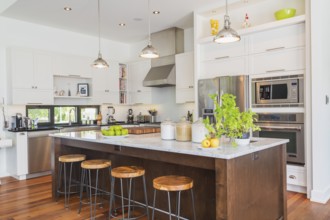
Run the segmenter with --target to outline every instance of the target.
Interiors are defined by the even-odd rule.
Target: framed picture
[[[78,83],[78,87],[77,91],[80,96],[89,96],[89,90],[88,83]]]

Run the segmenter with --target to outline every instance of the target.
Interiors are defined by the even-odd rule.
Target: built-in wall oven
[[[294,75],[271,77],[259,78],[252,79],[252,107],[300,107],[304,105],[304,74]]]
[[[260,131],[254,132],[253,136],[257,137],[278,138],[284,139],[288,139],[291,141],[287,145],[287,163],[290,163],[303,165],[305,164],[304,129],[304,113],[259,113],[258,116],[258,125],[261,129]]]

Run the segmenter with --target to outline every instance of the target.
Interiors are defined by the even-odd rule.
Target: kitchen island
[[[51,134],[54,138],[52,153],[53,191],[54,196],[57,177],[57,159],[60,155],[72,153],[85,153],[88,159],[111,159],[113,167],[124,165],[137,165],[145,168],[146,172],[149,206],[152,199],[152,179],[162,175],[183,175],[190,176],[194,181],[196,212],[197,220],[220,220],[224,219],[228,220],[287,219],[286,204],[286,144],[289,140],[283,139],[266,139],[262,138],[254,139],[250,145],[234,147],[227,145],[212,150],[200,148],[200,144],[188,142],[166,141],[161,140],[160,134],[132,135],[125,138],[104,138],[99,131],[83,131],[81,132],[74,132]],[[182,193],[182,214],[190,219],[192,218],[189,193]],[[159,193],[156,206],[164,210],[168,210],[166,196]],[[143,201],[143,195],[136,191],[137,200]],[[158,219],[169,219],[164,215],[158,215]]]

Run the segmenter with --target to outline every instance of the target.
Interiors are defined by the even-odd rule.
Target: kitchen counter
[[[80,132],[76,132],[58,133],[50,134],[50,136],[63,138],[66,139],[78,140],[99,143],[139,148],[144,149],[177,153],[224,159],[230,159],[249,154],[262,150],[264,150],[279,145],[288,143],[288,139],[253,138],[250,145],[233,147],[228,143],[223,144],[219,149],[210,149],[200,148],[201,144],[190,142],[181,142],[173,140],[162,140],[159,133],[139,135],[131,135],[122,138],[117,136],[109,137],[105,137],[98,131],[84,131]]]
[[[226,145],[214,150],[199,149],[200,144],[188,142],[166,141],[161,139],[159,134],[130,135],[125,138],[103,138],[99,131],[84,131],[80,132],[73,132],[52,134],[54,141],[52,148],[53,199],[56,191],[58,164],[59,155],[75,153],[86,154],[88,159],[110,159],[113,167],[128,165],[140,166],[145,167],[148,196],[148,200],[152,202],[153,189],[151,180],[162,175],[183,175],[191,177],[194,181],[195,202],[197,219],[217,220],[222,219],[231,220],[280,219],[287,220],[286,193],[286,144],[289,140],[283,139],[266,139],[262,138],[254,139],[250,145],[234,147]],[[168,211],[166,194],[158,193],[158,208]],[[190,202],[183,202],[182,207],[182,215],[192,220]],[[137,192],[136,198],[140,203],[144,201],[143,193]],[[182,201],[189,201],[189,194],[182,192]],[[169,217],[156,212],[156,218],[161,220]]]

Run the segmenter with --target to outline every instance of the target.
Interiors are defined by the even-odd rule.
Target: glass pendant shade
[[[101,69],[104,68],[108,68],[109,66],[107,62],[103,59],[101,53],[99,53],[98,56],[98,58],[93,62],[91,66],[97,68]]]
[[[214,37],[213,41],[217,43],[228,43],[240,41],[241,38],[235,30],[230,27],[230,19],[228,15],[228,11],[227,2],[226,0],[226,14],[224,17],[224,28],[218,32],[216,36]]]
[[[145,58],[158,58],[159,56],[158,52],[157,51],[151,44],[150,42],[141,52],[140,57]]]

